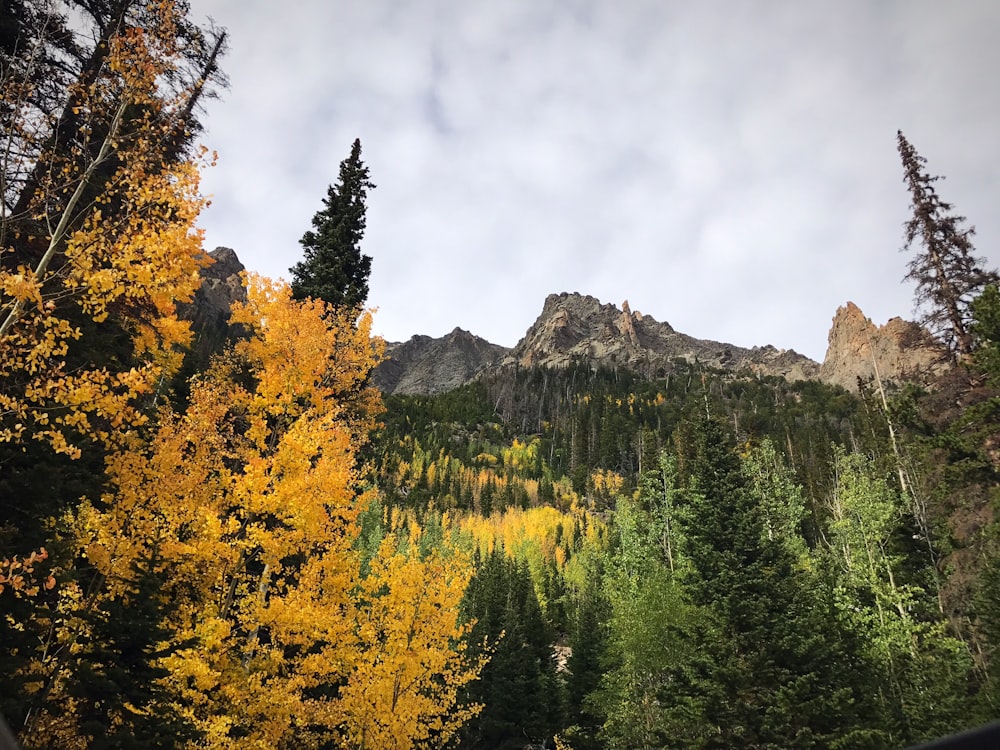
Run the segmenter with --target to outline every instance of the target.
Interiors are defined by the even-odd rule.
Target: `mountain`
[[[471,381],[481,371],[496,364],[509,352],[508,348],[493,344],[458,327],[440,339],[418,334],[404,343],[387,343],[385,358],[373,372],[373,381],[385,394],[435,394],[451,390]]]
[[[190,321],[193,335],[191,365],[197,370],[203,369],[212,355],[221,350],[232,335],[229,324],[230,310],[233,303],[246,300],[246,291],[240,274],[246,270],[234,250],[224,247],[218,247],[207,254],[212,262],[200,271],[202,282],[191,303],[179,306],[178,313],[181,318]]]
[[[760,375],[778,375],[790,380],[816,379],[821,365],[802,355],[770,346],[747,348],[692,337],[676,331],[668,324],[630,310],[627,301],[619,308],[586,295],[563,293],[548,295],[539,316],[513,350],[495,345],[458,328],[442,338],[415,336],[407,342],[387,345],[386,356],[375,372],[374,381],[385,393],[427,394],[440,393],[471,381],[478,375],[499,368],[544,366],[564,367],[576,360],[586,360],[594,366],[625,367],[642,375],[654,377],[670,372],[680,360],[728,370],[748,369]]]
[[[602,366],[624,366],[649,377],[669,373],[677,360],[730,370],[748,369],[760,375],[778,375],[790,380],[813,379],[818,375],[819,364],[791,350],[780,350],[772,346],[745,348],[730,344],[700,339],[675,331],[669,324],[630,310],[628,302],[624,302],[621,309],[586,295],[564,293],[548,295],[538,318],[504,362],[528,367],[535,366],[561,367],[581,358]]]
[[[837,310],[829,334],[827,352],[819,372],[819,379],[827,383],[838,385],[852,391],[857,390],[858,379],[867,380],[878,378],[891,381],[906,380],[922,380],[941,373],[948,368],[946,353],[927,331],[916,323],[895,317],[882,326],[877,326],[851,301]]]
[[[373,374],[373,382],[386,394],[434,394],[449,391],[497,368],[546,366],[561,368],[581,359],[595,366],[624,367],[651,378],[667,374],[679,363],[697,363],[713,368],[782,377],[788,380],[818,380],[856,391],[859,378],[866,380],[879,376],[883,381],[922,379],[948,369],[941,348],[918,324],[896,318],[876,327],[852,301],[839,308],[833,318],[826,355],[821,365],[796,352],[767,345],[749,348],[697,338],[677,331],[669,324],[631,310],[627,301],[619,308],[588,295],[565,293],[548,295],[537,318],[513,349],[494,344],[458,327],[444,337],[417,335],[402,343],[387,343],[385,357]],[[195,360],[202,364],[231,337],[228,322],[230,304],[246,297],[239,274],[245,269],[233,250],[221,246],[209,253],[214,262],[201,272],[203,283],[191,304],[182,307],[181,315],[193,322]]]

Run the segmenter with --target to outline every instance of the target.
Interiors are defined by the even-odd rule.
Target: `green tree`
[[[672,458],[663,457],[660,470],[654,469],[646,473],[638,502],[624,497],[618,500],[614,520],[617,544],[609,562],[603,585],[611,610],[607,628],[607,652],[608,664],[598,686],[585,701],[585,708],[602,719],[600,735],[609,748],[650,750],[667,746],[701,747],[714,731],[705,717],[706,690],[689,689],[699,673],[710,670],[715,647],[710,611],[687,602],[685,593],[668,564],[662,515],[665,498],[673,495]]]
[[[467,588],[463,605],[465,617],[477,620],[470,637],[470,644],[496,644],[489,662],[483,670],[479,681],[470,686],[465,702],[483,703],[484,710],[462,730],[462,746],[495,750],[522,748],[529,741],[545,740],[555,734],[559,704],[551,649],[552,638],[537,598],[527,564],[514,561],[498,546],[477,565],[477,572]]]
[[[932,596],[903,577],[903,558],[895,544],[906,512],[900,494],[878,471],[870,458],[837,449],[835,459],[836,483],[832,495],[828,561],[835,572],[837,605],[863,639],[867,658],[876,666],[877,703],[892,742],[896,747],[942,736],[966,727],[970,719],[967,692],[972,680],[972,662],[965,644],[947,634],[945,621],[939,616]]]
[[[768,542],[777,541],[783,544],[797,559],[806,556],[806,545],[801,532],[806,512],[802,492],[784,458],[770,439],[766,438],[741,456],[741,463],[748,490],[762,516],[764,534]]]
[[[98,603],[88,612],[89,634],[79,644],[79,665],[66,690],[75,702],[80,719],[79,728],[93,750],[149,750],[182,746],[186,742],[201,739],[201,734],[177,703],[176,698],[162,681],[170,673],[159,663],[162,658],[194,643],[168,644],[171,634],[164,624],[165,612],[172,604],[167,600],[173,587],[166,585],[171,571],[156,572],[161,563],[155,549],[148,558],[135,561],[131,567],[135,578],[130,591]]]
[[[312,221],[313,229],[306,231],[300,241],[304,251],[303,259],[291,268],[293,298],[300,300],[309,297],[321,299],[334,306],[361,307],[367,299],[372,257],[361,253],[360,246],[366,227],[366,200],[368,190],[376,188],[369,178],[369,169],[362,163],[360,140],[355,139],[350,156],[340,163],[339,182],[329,187],[327,196],[323,201],[324,208],[315,214]]]
[[[682,516],[685,557],[691,562],[682,579],[693,603],[714,612],[721,631],[721,639],[708,632],[702,651],[713,654],[712,667],[679,687],[680,694],[701,699],[705,718],[715,731],[699,746],[717,748],[877,747],[880,739],[872,724],[865,688],[868,678],[856,644],[833,605],[832,597],[820,577],[801,564],[780,535],[768,535],[765,512],[755,497],[725,428],[715,420],[703,419],[694,427],[691,475],[695,490]]]
[[[609,615],[609,605],[606,597],[601,590],[599,578],[586,580],[583,588],[575,598],[575,606],[570,622],[569,643],[571,650],[566,667],[567,701],[566,706],[568,723],[579,727],[580,738],[574,738],[573,746],[579,750],[584,750],[584,746],[591,746],[596,733],[597,727],[591,711],[585,708],[585,699],[599,686],[604,665],[603,660],[606,644],[605,623]]]
[[[938,196],[933,184],[941,177],[927,175],[923,168],[926,161],[907,140],[900,130],[896,137],[904,171],[904,179],[911,196],[912,217],[905,224],[905,249],[909,249],[918,238],[923,249],[909,261],[907,279],[916,282],[916,304],[925,308],[920,321],[946,343],[951,351],[959,355],[969,355],[973,350],[974,340],[970,329],[971,315],[969,307],[972,299],[982,292],[986,286],[999,280],[997,272],[984,269],[985,259],[975,257],[972,239],[974,227],[964,228],[965,217],[952,213],[954,207]]]
[[[984,374],[995,384],[1000,384],[1000,286],[993,284],[985,288],[982,293],[971,305],[974,318],[971,329],[976,344],[973,359],[975,367]]]

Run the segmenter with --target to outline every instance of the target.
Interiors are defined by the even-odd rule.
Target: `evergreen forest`
[[[1000,716],[1000,293],[997,273],[976,256],[971,228],[937,192],[924,160],[901,132],[897,144],[913,213],[903,232],[923,325],[941,344],[938,374],[912,382],[859,381],[857,391],[680,361],[656,379],[581,359],[564,368],[505,366],[441,395],[381,395],[371,380],[384,351],[365,306],[372,258],[362,253],[367,192],[376,188],[355,140],[301,242],[304,254],[286,283],[246,273],[223,339],[208,358],[193,355],[198,336],[185,313],[211,260],[201,248],[199,174],[215,157],[200,145],[199,102],[224,88],[225,31],[193,25],[181,0],[71,0],[73,19],[43,0],[10,0],[0,10],[0,119],[3,205],[0,223],[0,716],[22,749],[327,748],[386,749],[904,748],[988,723]]]

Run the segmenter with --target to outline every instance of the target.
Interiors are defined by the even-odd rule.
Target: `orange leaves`
[[[14,558],[0,560],[0,594],[8,587],[15,592],[27,596],[35,596],[41,589],[50,590],[56,585],[55,577],[50,573],[39,583],[35,578],[35,565],[48,559],[48,553],[43,546],[38,551],[34,551],[25,559]]]

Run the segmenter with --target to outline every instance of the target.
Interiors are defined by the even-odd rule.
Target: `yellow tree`
[[[191,384],[191,398],[183,414],[162,409],[156,429],[145,439],[138,430],[107,462],[113,488],[97,503],[84,503],[71,520],[83,554],[101,576],[100,597],[119,597],[135,590],[149,560],[168,575],[158,595],[170,604],[163,625],[169,634],[157,660],[170,673],[158,682],[203,735],[201,742],[212,748],[307,746],[318,743],[355,744],[371,714],[363,701],[376,696],[383,679],[395,685],[393,731],[412,743],[450,733],[469,713],[455,708],[457,688],[475,676],[475,666],[463,662],[463,628],[454,620],[468,574],[462,558],[411,560],[390,555],[388,546],[376,557],[370,577],[362,579],[355,543],[358,513],[368,500],[359,490],[357,451],[372,428],[381,401],[366,379],[379,351],[370,337],[370,315],[357,320],[318,301],[293,302],[287,285],[251,277],[247,302],[234,310],[232,318],[251,334]],[[68,648],[81,633],[60,623],[52,654]],[[48,706],[64,698],[56,676],[47,690]],[[409,622],[408,638],[389,637],[386,626]],[[59,675],[56,662],[38,665],[40,674]],[[415,584],[425,592],[424,604],[413,609]],[[78,591],[77,609],[93,605]]]
[[[176,146],[204,80],[167,90],[164,82],[176,80],[184,65],[181,7],[174,1],[120,2],[122,13],[102,29],[89,72],[68,86],[60,112],[50,115],[30,106],[39,83],[29,60],[22,67],[6,66],[0,79],[6,133],[1,151],[4,203],[0,224],[0,442],[20,441],[28,437],[48,442],[58,452],[77,456],[79,438],[106,440],[146,420],[138,400],[151,392],[159,378],[178,364],[178,346],[188,341],[187,327],[176,320],[175,302],[190,299],[198,282],[201,238],[193,223],[205,202],[197,190],[203,153],[187,154]],[[117,325],[131,346],[127,361],[94,363],[102,358],[83,332],[108,331]],[[127,6],[141,6],[133,16],[126,14]]]
[[[379,394],[363,384],[377,354],[369,335],[370,316],[356,322],[316,301],[293,302],[288,286],[253,277],[246,304],[234,308],[233,319],[252,334],[192,384],[190,401],[185,414],[163,413],[153,439],[116,453],[108,463],[115,490],[103,499],[104,510],[84,505],[75,522],[87,557],[105,576],[107,590],[132,585],[133,561],[147,558],[152,546],[171,567],[171,627],[178,643],[194,641],[198,647],[181,649],[168,659],[172,682],[214,747],[272,747],[292,731],[305,732],[326,709],[308,691],[342,674],[351,662],[351,588],[358,575],[353,543],[358,509],[356,451],[372,426]],[[350,392],[354,403],[347,405],[339,395]]]
[[[70,539],[59,526],[59,515],[78,501],[82,486],[99,488],[104,451],[149,419],[157,385],[177,364],[188,330],[176,317],[175,303],[191,297],[203,262],[194,221],[204,202],[199,193],[199,170],[206,157],[191,147],[186,128],[193,123],[192,106],[207,82],[191,76],[190,44],[198,34],[185,18],[186,3],[163,0],[119,0],[98,3],[29,1],[4,7],[5,27],[30,5],[32,13],[20,18],[17,41],[0,52],[0,449],[0,494],[17,500],[0,508],[2,555],[22,564],[45,549],[60,586],[31,597],[3,595],[0,623],[1,692],[8,717],[21,734],[48,726],[66,740],[77,736],[71,698],[63,702],[65,721],[57,727],[45,710],[67,680],[80,673],[91,578],[86,566],[76,566]],[[88,449],[86,460],[66,470],[83,449]],[[52,53],[53,39],[64,46]]]
[[[358,660],[342,688],[336,708],[336,723],[343,728],[342,745],[355,749],[400,750],[445,745],[458,729],[482,708],[478,705],[459,705],[460,689],[478,677],[486,659],[466,657],[466,640],[472,624],[459,621],[459,606],[472,573],[471,561],[455,552],[447,556],[435,551],[424,559],[398,551],[398,542],[393,535],[387,536],[372,562],[370,575],[360,582],[357,615]]]

